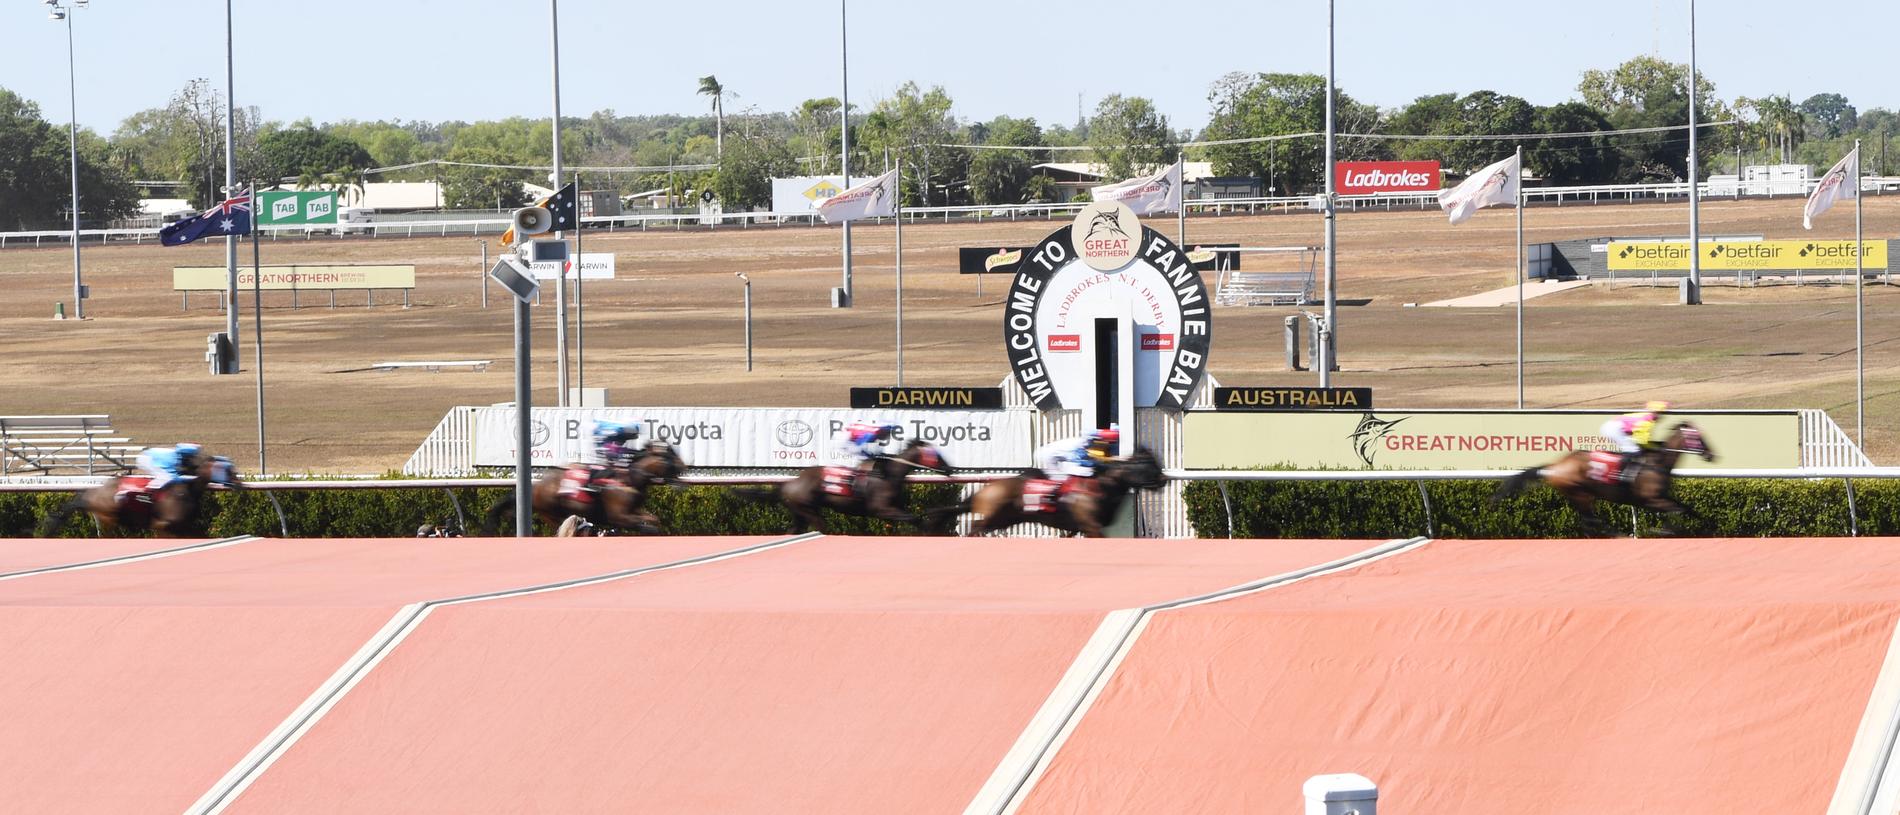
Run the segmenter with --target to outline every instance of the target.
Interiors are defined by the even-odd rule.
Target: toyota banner
[[[862,410],[821,408],[535,408],[531,431],[533,466],[552,467],[593,459],[591,433],[595,420],[643,423],[643,438],[663,440],[676,445],[689,466],[734,468],[801,467],[830,462],[845,425],[858,420],[895,424],[898,444],[920,438],[941,448],[950,466],[961,468],[1016,468],[1030,465],[1031,419],[1026,411]],[[477,466],[512,466],[515,462],[515,411],[507,406],[475,410],[471,457]]]
[[[1438,161],[1376,161],[1372,162],[1336,162],[1336,191],[1343,195],[1356,195],[1382,193],[1435,191],[1441,188],[1441,167]]]

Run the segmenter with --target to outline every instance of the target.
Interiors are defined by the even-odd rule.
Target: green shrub
[[[1498,481],[1226,482],[1237,537],[1282,538],[1396,538],[1429,534],[1419,485],[1430,495],[1432,535],[1448,538],[1570,538],[1584,535],[1581,519],[1554,490],[1538,484],[1515,497],[1492,503]],[[1846,536],[1850,532],[1845,483],[1839,479],[1681,479],[1675,483],[1674,495],[1697,514],[1674,522],[1682,534],[1717,537],[1797,537]],[[1861,479],[1853,484],[1860,535],[1900,535],[1900,482]],[[1185,491],[1189,518],[1202,537],[1227,537],[1229,529],[1219,483],[1202,481],[1189,484]],[[1612,529],[1628,534],[1633,528],[1646,537],[1663,530],[1659,515],[1622,506],[1599,504],[1595,513]]]
[[[401,537],[413,535],[419,526],[456,518],[455,502],[459,502],[469,534],[480,534],[486,512],[496,503],[511,500],[512,490],[503,488],[386,488],[382,489],[245,491],[213,494],[205,512],[213,536],[253,535],[282,536],[272,497],[280,504],[291,537]],[[698,535],[739,534],[762,535],[783,534],[791,528],[791,515],[775,504],[748,499],[729,486],[660,487],[650,495],[648,504],[669,534]],[[69,499],[71,493],[0,493],[0,538],[33,537],[41,521]],[[826,513],[832,533],[876,535],[915,534],[914,529],[876,520]],[[912,508],[944,505],[956,501],[956,486],[936,484],[911,486]],[[95,533],[92,523],[81,513],[69,522],[61,537],[88,537]],[[537,525],[541,535],[550,532],[544,525]],[[511,527],[499,533],[512,534]]]

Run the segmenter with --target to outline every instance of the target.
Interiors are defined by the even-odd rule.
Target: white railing
[[[261,234],[271,239],[307,238],[341,230],[376,237],[397,237],[500,234],[510,226],[510,220],[499,214],[492,218],[442,218],[421,214],[413,218],[354,222],[333,227],[261,226]],[[606,231],[663,228],[750,228],[761,225],[818,224],[815,213],[738,212],[706,217],[693,212],[582,217],[585,228]],[[1637,201],[1687,199],[1687,182],[1524,188],[1525,198],[1534,203],[1628,203]],[[1082,203],[1045,203],[1035,204],[908,207],[903,214],[910,221],[937,219],[999,220],[1050,219],[1080,210]],[[1311,211],[1312,196],[1273,196],[1219,199],[1192,199],[1184,202],[1190,213],[1209,215]],[[1437,207],[1437,191],[1339,196],[1339,206],[1346,211],[1405,208],[1430,209]],[[1766,189],[1770,182],[1702,183],[1703,196],[1711,200],[1804,195],[1819,179],[1809,179],[1801,193],[1775,193]],[[65,245],[72,238],[70,229],[0,232],[0,249],[15,246]],[[81,240],[137,242],[157,241],[157,228],[81,229]],[[1879,195],[1889,188],[1900,188],[1900,177],[1869,177],[1862,179],[1862,189]]]
[[[1856,467],[1874,467],[1873,463],[1864,452],[1823,409],[1800,409],[1801,466],[1811,468]]]

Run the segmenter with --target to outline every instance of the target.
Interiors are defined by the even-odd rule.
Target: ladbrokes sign
[[[1551,462],[1572,450],[1605,449],[1610,445],[1597,432],[1615,412],[1419,411],[1377,410],[1292,413],[1190,413],[1185,417],[1184,466],[1190,469],[1255,469],[1284,466],[1300,469],[1520,469]],[[1797,412],[1675,413],[1665,420],[1665,428],[1685,419],[1700,427],[1719,457],[1713,464],[1684,457],[1682,467],[1775,468],[1799,466],[1800,436]]]
[[[1341,194],[1348,195],[1396,192],[1430,191],[1441,189],[1441,169],[1438,161],[1395,161],[1391,162],[1336,162],[1336,190]]]

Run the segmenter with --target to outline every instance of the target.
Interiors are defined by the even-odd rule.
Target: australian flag
[[[161,244],[168,246],[183,245],[205,237],[249,235],[252,225],[251,195],[247,190],[195,216],[164,227],[160,230]]]

